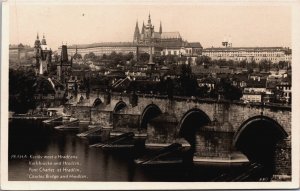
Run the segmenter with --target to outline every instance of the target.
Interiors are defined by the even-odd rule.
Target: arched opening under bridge
[[[141,129],[145,129],[147,128],[147,124],[148,124],[150,120],[160,115],[162,112],[158,106],[154,104],[151,104],[149,105],[144,109],[140,118],[140,127]]]
[[[254,163],[258,163],[262,165],[264,169],[265,176],[272,176],[275,168],[274,160],[275,158],[275,151],[277,143],[281,140],[288,136],[287,134],[281,125],[280,125],[274,120],[268,117],[264,116],[255,116],[245,121],[240,127],[236,133],[234,137],[233,143],[236,148],[244,154],[246,155],[250,162]]]
[[[182,118],[179,124],[179,137],[183,137],[184,139],[188,141],[191,146],[191,151],[193,154],[195,150],[196,138],[196,132],[202,127],[207,124],[211,121],[207,114],[201,110],[196,108],[195,108],[186,112]]]

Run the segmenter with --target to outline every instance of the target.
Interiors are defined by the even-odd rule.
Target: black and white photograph
[[[1,174],[7,189],[48,189],[52,188],[99,189],[156,189],[168,186],[173,189],[226,188],[255,188],[299,188],[299,137],[299,131],[294,124],[300,121],[295,118],[297,108],[294,89],[297,85],[294,77],[297,64],[297,47],[295,35],[295,8],[299,7],[299,1],[280,1],[273,3],[244,2],[212,3],[205,1],[152,1],[117,1],[113,2],[105,1],[29,1],[14,0],[2,2],[2,14],[7,13],[2,19],[2,31],[7,25],[6,32],[2,34],[1,91],[1,139]]]

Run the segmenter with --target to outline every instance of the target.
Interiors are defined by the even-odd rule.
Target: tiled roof
[[[86,48],[103,47],[107,47],[105,46],[110,47],[110,46],[113,47],[132,47],[137,46],[132,42],[103,42],[101,43],[84,44],[74,45],[68,46],[68,48],[76,49],[75,48],[77,47],[79,49]]]
[[[180,48],[185,46],[185,44],[181,41],[166,41],[164,42],[165,41],[161,42],[161,46],[163,47],[170,48]]]
[[[181,36],[179,32],[164,32],[161,34],[161,38],[164,39],[177,38],[181,38]]]
[[[260,88],[266,88],[266,79],[261,79],[260,81],[256,80],[248,80],[247,83],[247,87]]]
[[[201,42],[191,42],[189,43],[188,43],[191,48],[202,48],[201,44],[199,43]]]
[[[161,36],[162,35],[158,32],[154,32],[153,35],[154,38],[160,38]]]

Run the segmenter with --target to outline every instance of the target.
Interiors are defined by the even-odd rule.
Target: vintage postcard
[[[300,1],[286,1],[261,2],[253,1],[107,1],[34,1],[9,0],[2,2],[1,65],[1,188],[11,190],[98,189],[230,189],[299,188],[299,101],[296,89],[299,84],[299,45]]]

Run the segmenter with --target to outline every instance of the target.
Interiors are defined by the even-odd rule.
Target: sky
[[[285,5],[277,6],[229,6],[200,4],[194,5],[189,4],[179,5],[168,5],[164,4],[158,5],[143,5],[139,4],[133,5],[109,5],[107,4],[85,5],[33,4],[25,4],[11,3],[9,16],[10,44],[17,44],[21,43],[33,46],[37,33],[39,33],[40,39],[44,33],[48,46],[55,50],[64,42],[69,45],[76,44],[86,44],[100,42],[132,42],[136,22],[137,20],[141,30],[143,20],[147,24],[149,11],[156,31],[158,31],[161,20],[163,32],[179,31],[184,40],[191,42],[200,42],[204,48],[213,47],[220,47],[221,43],[225,36],[230,36],[233,47],[238,47],[247,46],[251,47],[260,46],[286,46],[291,47],[291,15],[292,11],[290,7]]]

